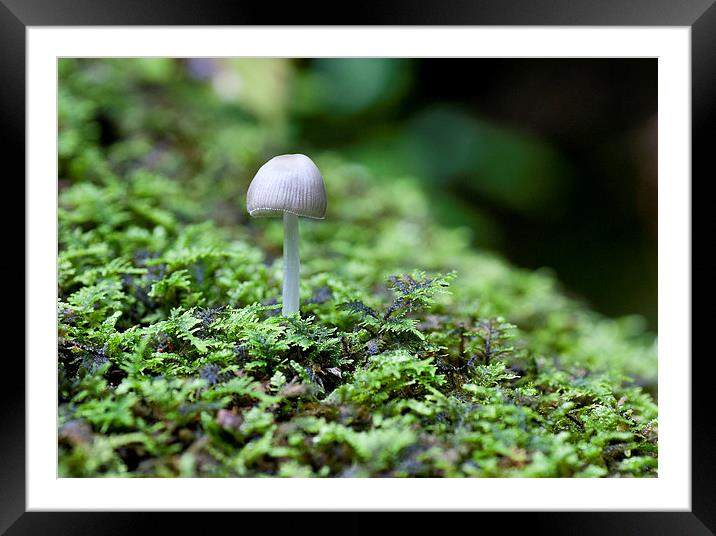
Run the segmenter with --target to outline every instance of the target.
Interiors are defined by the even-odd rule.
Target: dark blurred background
[[[295,137],[310,146],[333,148],[373,169],[378,176],[416,175],[435,193],[436,213],[446,225],[470,225],[476,245],[498,251],[518,265],[530,268],[551,267],[566,287],[608,315],[640,313],[656,331],[657,300],[657,61],[651,59],[315,59],[296,61],[295,91],[290,106]]]

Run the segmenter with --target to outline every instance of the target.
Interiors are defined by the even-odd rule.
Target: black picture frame
[[[342,2],[330,5],[298,3],[277,7],[275,3],[211,0],[0,0],[0,128],[7,161],[15,164],[5,178],[16,182],[25,174],[25,64],[26,26],[141,25],[342,25],[428,25],[683,26],[691,28],[692,77],[692,200],[709,200],[703,195],[693,195],[715,178],[711,167],[712,137],[716,132],[716,0],[473,0],[433,0],[418,2],[395,0],[362,5],[360,9],[346,9]],[[524,533],[577,534],[716,534],[716,434],[712,416],[714,409],[711,386],[714,369],[709,351],[698,352],[694,344],[692,352],[692,508],[690,512],[573,512],[481,513],[479,519],[490,517],[499,527]],[[5,358],[16,370],[6,377],[0,392],[0,534],[125,534],[129,531],[168,532],[168,516],[185,532],[221,526],[230,513],[216,514],[208,526],[206,515],[112,512],[25,512],[25,415],[24,362],[7,348]],[[374,529],[373,513],[353,513],[341,523],[356,533]],[[712,221],[695,219],[692,207],[692,267],[709,268],[713,263],[695,263],[695,234],[711,235]],[[301,529],[293,514],[284,522],[272,512],[269,517],[255,520],[274,531]],[[696,303],[707,299],[699,292],[692,301],[692,334],[705,331],[709,313],[697,314]],[[403,533],[427,525],[423,514],[414,514],[401,521]],[[259,514],[241,514],[242,524]],[[450,523],[462,524],[464,520],[454,517]],[[312,520],[305,528],[316,528]],[[671,356],[685,360],[690,356]],[[25,288],[33,282],[25,279]]]

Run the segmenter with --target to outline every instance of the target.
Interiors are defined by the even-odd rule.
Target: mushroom
[[[252,217],[277,217],[283,215],[284,223],[284,250],[283,306],[281,311],[284,316],[299,312],[299,237],[298,220],[299,216],[317,219],[324,219],[327,201],[324,183],[320,171],[310,158],[302,154],[288,154],[274,157],[264,164],[257,172],[249,186],[247,194],[247,210]]]

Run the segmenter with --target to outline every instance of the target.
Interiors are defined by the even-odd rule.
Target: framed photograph
[[[353,20],[291,8],[278,14],[260,6],[181,2],[140,5],[109,1],[89,5],[0,0],[1,129],[26,191],[25,363],[13,359],[7,384],[0,475],[0,534],[109,533],[162,527],[154,512],[349,512],[358,531],[372,527],[368,512],[506,512],[521,530],[565,534],[715,533],[716,475],[707,353],[692,351],[692,230],[692,177],[703,172],[716,120],[716,9],[712,2],[538,2],[426,3],[419,10],[405,2],[368,9]],[[196,530],[207,522],[181,516],[182,529]]]

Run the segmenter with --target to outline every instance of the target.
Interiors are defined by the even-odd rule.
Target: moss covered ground
[[[280,317],[282,221],[248,218],[244,195],[255,170],[272,155],[295,151],[290,124],[259,106],[220,99],[207,84],[186,75],[179,60],[59,60],[58,440],[60,476],[213,477],[291,476],[296,477],[652,477],[657,475],[656,339],[637,317],[606,319],[563,292],[551,272],[517,269],[494,255],[473,249],[466,229],[442,227],[431,214],[431,194],[410,177],[374,177],[363,164],[319,148],[310,153],[324,175],[328,196],[327,219],[301,222],[301,313]]]

